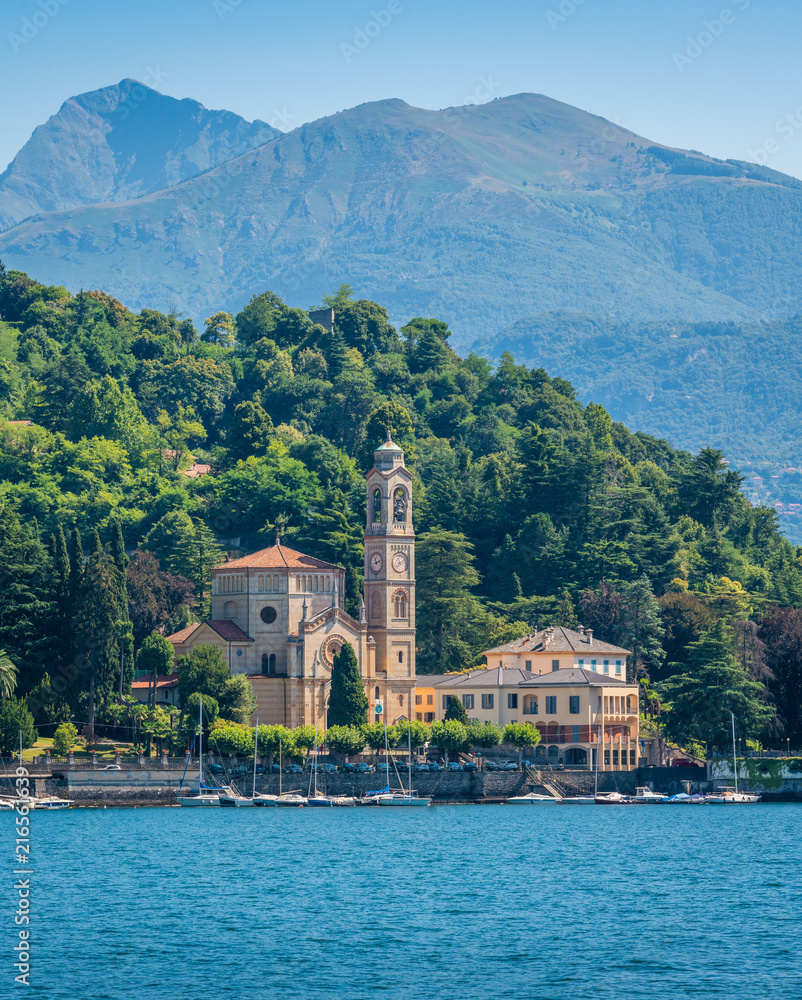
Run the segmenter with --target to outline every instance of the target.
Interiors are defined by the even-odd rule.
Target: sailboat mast
[[[202,794],[203,786],[202,757],[202,695],[199,695],[199,794]]]
[[[601,746],[599,738],[599,727],[597,727],[596,754],[595,784],[595,790],[594,795],[597,796],[598,794],[598,778],[599,758],[601,751]]]
[[[734,713],[731,712],[732,731],[733,753],[734,776],[735,784],[735,792],[738,793],[738,773],[736,753],[735,722],[734,724]]]
[[[408,729],[408,793],[412,795],[412,768],[411,745],[411,725]]]
[[[258,746],[258,717],[256,718],[255,739],[254,759],[253,774],[253,781],[252,798],[255,798],[255,788],[257,760]]]

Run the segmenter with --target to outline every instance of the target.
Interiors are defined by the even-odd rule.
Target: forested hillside
[[[680,704],[676,692],[704,641],[750,733],[801,733],[793,632],[801,626],[802,554],[779,534],[774,511],[749,505],[739,489],[741,477],[711,448],[692,455],[614,421],[599,404],[580,405],[570,382],[503,357],[496,367],[473,353],[462,359],[449,346],[449,328],[435,318],[416,318],[396,332],[381,304],[355,299],[346,285],[325,300],[337,316],[333,335],[269,291],[258,293],[236,317],[220,311],[210,316],[199,335],[191,321],[147,309],[135,314],[101,291],[73,293],[3,268],[0,278],[0,646],[19,669],[19,691],[57,715],[86,704],[88,663],[98,674],[96,696],[101,707],[114,701],[121,653],[129,683],[135,653],[153,630],[171,631],[205,611],[210,566],[223,557],[272,544],[277,532],[288,544],[347,567],[347,608],[356,613],[361,579],[365,473],[389,423],[415,474],[414,521],[418,536],[418,661],[420,672],[468,668],[489,647],[549,622],[583,623],[634,651],[631,670],[643,679],[646,714],[661,715],[661,702]],[[689,724],[677,707],[665,717],[687,735],[701,733],[698,704]],[[56,694],[49,687],[54,676],[65,678]]]

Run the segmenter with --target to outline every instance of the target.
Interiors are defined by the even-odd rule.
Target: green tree
[[[468,722],[467,712],[460,698],[454,695],[451,695],[448,702],[444,720],[456,720],[466,725]]]
[[[437,720],[431,724],[431,742],[442,750],[445,761],[448,763],[450,752],[462,750],[468,743],[468,730],[463,723],[455,719],[441,721]]]
[[[155,697],[157,681],[160,675],[165,676],[172,672],[174,660],[174,647],[161,635],[157,633],[151,633],[144,641],[136,657],[136,669],[140,675],[150,674],[150,682],[148,703],[152,708],[155,704]]]
[[[0,698],[6,699],[10,699],[13,695],[17,685],[18,673],[16,666],[6,652],[0,648]]]
[[[228,451],[233,459],[245,459],[252,455],[260,456],[265,454],[271,440],[275,434],[273,422],[270,417],[260,404],[253,400],[248,400],[236,405],[227,433]]]
[[[331,685],[327,716],[327,726],[360,726],[367,722],[368,702],[354,649],[349,643],[344,643],[340,651],[333,659],[331,675]]]
[[[667,734],[682,745],[690,739],[700,740],[712,746],[727,747],[730,730],[730,713],[734,714],[739,728],[748,737],[758,737],[775,716],[774,710],[767,702],[767,691],[761,683],[753,679],[736,661],[732,652],[733,642],[731,629],[720,619],[712,628],[688,646],[683,664],[672,665],[674,674],[657,687],[668,713],[665,725]]]
[[[21,733],[23,749],[32,747],[38,738],[37,732],[34,726],[34,719],[23,700],[9,699],[0,701],[0,755],[9,756],[20,747],[20,735]]]
[[[382,722],[374,722],[362,726],[362,730],[366,744],[375,751],[375,761],[378,765],[378,760],[379,752],[386,748],[392,749],[397,745],[399,738],[399,733],[395,726],[391,725],[387,726]]]
[[[200,338],[203,342],[223,347],[232,347],[234,343],[234,323],[233,318],[228,312],[220,311],[205,320],[205,328]]]
[[[661,668],[665,658],[665,653],[661,641],[665,631],[660,613],[660,608],[647,577],[643,574],[640,578],[622,587],[623,606],[622,623],[622,646],[632,649],[630,679],[634,679],[643,674],[650,676]]]
[[[429,725],[421,721],[413,720],[402,720],[395,724],[398,735],[398,746],[402,747],[407,746],[410,742],[413,748],[421,746],[430,739],[431,734],[431,730]]]
[[[498,726],[491,722],[480,723],[478,720],[473,720],[467,724],[468,742],[471,747],[485,749],[489,749],[499,745],[502,741],[502,732]]]
[[[216,702],[226,681],[230,678],[230,672],[219,649],[215,646],[207,645],[198,645],[193,647],[190,653],[178,657],[176,666],[179,675],[178,690],[182,708],[186,711],[190,696],[194,693],[206,694],[214,698]]]
[[[513,722],[506,725],[502,733],[502,743],[514,746],[518,749],[519,764],[520,768],[524,748],[535,747],[540,743],[541,736],[540,731],[534,724]]]
[[[255,713],[257,705],[253,689],[246,675],[242,674],[237,674],[224,681],[220,689],[218,699],[221,718],[243,725],[249,724],[251,716]]]
[[[344,756],[347,760],[348,756],[362,753],[365,746],[365,738],[361,726],[342,726],[336,725],[328,728],[325,735],[325,742],[329,749]]]
[[[479,584],[479,576],[474,566],[473,547],[464,535],[436,528],[419,536],[416,548],[417,580],[417,626],[420,651],[419,656],[422,672],[443,673],[450,666],[461,667],[462,663],[454,663],[454,650],[469,632],[471,614],[476,610],[476,601],[469,589]]]
[[[53,736],[52,747],[57,756],[66,756],[72,749],[74,745],[78,734],[77,727],[68,721],[58,726],[55,731]]]

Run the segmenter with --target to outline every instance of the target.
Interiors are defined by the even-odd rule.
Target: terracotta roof
[[[486,687],[515,686],[538,676],[534,673],[520,668],[494,668],[485,670],[477,670],[467,674],[447,676],[437,683],[437,687]],[[499,679],[501,673],[501,684]]]
[[[157,677],[156,688],[171,688],[177,686],[179,679],[179,674],[176,672],[169,675],[160,675]],[[132,683],[132,688],[141,689],[145,689],[151,686],[151,677],[141,677],[136,679]]]
[[[206,624],[219,634],[220,636],[228,641],[241,642],[253,642],[255,641],[242,630],[232,620],[208,620],[200,624]]]
[[[222,571],[241,568],[290,568],[336,570],[340,568],[290,548],[277,544],[276,545],[214,567],[213,571]]]
[[[200,623],[195,623],[177,632],[166,637],[167,641],[171,642],[174,644],[181,644],[198,628]]]
[[[254,640],[243,631],[231,620],[206,620],[206,621],[194,624],[165,638],[175,645],[182,644],[202,625],[206,624],[227,641],[240,642],[253,642]]]
[[[636,687],[637,685],[607,675],[603,675],[584,668],[564,668],[556,671],[546,672],[541,675],[535,675],[532,679],[522,683],[522,687],[560,685],[586,685],[625,686]]]
[[[210,473],[212,465],[196,463],[186,470],[182,470],[181,474],[194,479]]]
[[[593,637],[589,639],[587,633],[573,630],[559,625],[552,628],[540,630],[501,646],[485,651],[485,655],[510,652],[519,653],[527,652],[540,653],[564,652],[571,651],[586,653],[606,653],[630,655],[632,651],[605,642]]]
[[[22,420],[12,420],[3,422],[8,426],[32,426],[33,421],[29,419],[24,419]]]

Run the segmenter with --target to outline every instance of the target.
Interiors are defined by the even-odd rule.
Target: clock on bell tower
[[[373,467],[367,477],[367,520],[365,534],[365,577],[364,592],[368,630],[376,645],[376,671],[386,671],[387,677],[406,678],[415,676],[415,590],[414,531],[412,521],[412,474],[405,468],[403,451],[392,440],[388,430],[387,440],[375,453]]]

